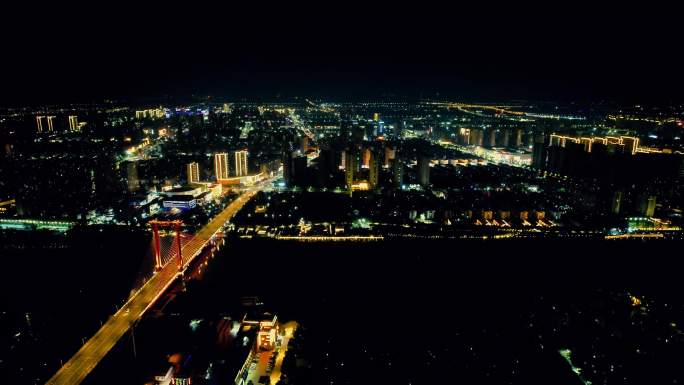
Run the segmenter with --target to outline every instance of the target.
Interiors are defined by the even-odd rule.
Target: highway
[[[175,280],[178,275],[177,255],[173,255],[159,271],[143,285],[139,291],[132,295],[126,303],[112,316],[103,325],[81,348],[70,360],[63,365],[51,379],[47,381],[46,385],[75,385],[81,383],[118,341],[145,312],[166,290]],[[200,252],[206,244],[221,228],[232,217],[260,190],[268,185],[268,180],[245,190],[220,213],[196,233],[192,239],[182,247],[184,270]]]

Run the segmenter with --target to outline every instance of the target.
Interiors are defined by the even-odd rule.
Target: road
[[[81,383],[100,361],[115,345],[118,341],[145,312],[166,290],[175,280],[178,275],[177,255],[175,255],[151,278],[112,316],[103,325],[82,347],[46,384],[51,385],[75,385]],[[220,213],[199,231],[195,235],[189,242],[182,247],[182,252],[185,268],[222,226],[242,208],[257,192],[267,186],[269,181],[265,181],[256,186],[246,189]]]

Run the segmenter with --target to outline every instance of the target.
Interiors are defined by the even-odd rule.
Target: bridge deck
[[[178,273],[177,258],[175,254],[163,267],[163,268],[145,283],[138,292],[131,296],[124,306],[112,316],[103,325],[81,348],[67,363],[63,365],[47,383],[47,385],[75,385],[81,383],[118,341],[144,313],[166,290],[173,283]],[[188,265],[220,228],[226,222],[233,216],[251,199],[258,189],[252,189],[243,193],[205,226],[186,244],[182,248],[184,267]]]

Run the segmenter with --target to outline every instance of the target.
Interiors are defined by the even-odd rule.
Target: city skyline
[[[83,7],[62,4],[6,7],[0,76],[0,306],[0,382],[15,385],[207,385],[432,384],[450,382],[481,384],[636,385],[680,382],[684,344],[684,286],[677,263],[684,236],[684,77],[681,66],[679,13],[665,8],[569,4],[451,5],[359,4],[206,5],[191,4]]]

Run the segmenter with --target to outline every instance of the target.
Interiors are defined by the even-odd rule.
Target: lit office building
[[[79,130],[79,126],[77,116],[70,116],[68,117],[69,125],[69,130],[72,131],[77,131]]]
[[[248,174],[247,158],[248,153],[246,150],[234,151],[234,168],[235,176],[244,176]]]
[[[47,120],[48,132],[53,132],[54,130],[53,121],[55,117],[56,116],[47,116]]]
[[[214,155],[214,163],[216,179],[217,181],[230,179],[229,178],[228,155],[227,153],[218,153]]]
[[[43,118],[44,120],[45,116],[36,116],[37,131],[38,133],[42,133],[43,131]]]
[[[200,180],[199,170],[199,166],[197,162],[192,162],[187,165],[187,180],[188,184],[195,183],[199,182]]]

